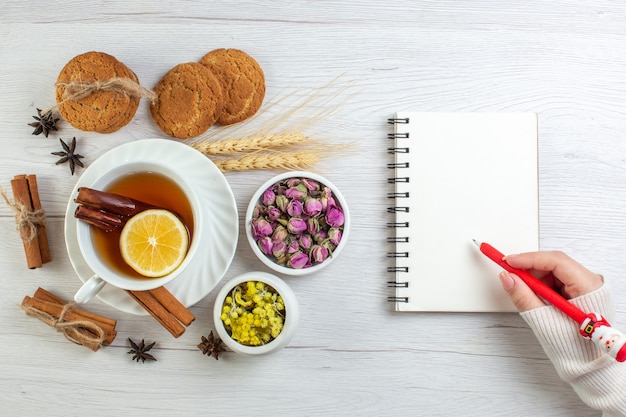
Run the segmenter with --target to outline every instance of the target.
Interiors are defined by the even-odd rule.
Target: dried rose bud
[[[306,188],[310,191],[315,191],[320,190],[320,186],[319,182],[316,181],[311,179],[305,178],[302,179],[302,184],[304,184]]]
[[[324,230],[320,230],[313,236],[316,243],[320,244],[329,237],[326,231]]]
[[[287,206],[286,210],[288,214],[292,217],[300,217],[303,211],[303,206],[301,201],[296,199],[292,199]]]
[[[307,230],[307,223],[303,220],[300,218],[290,218],[287,225],[287,230],[291,233],[296,234],[300,234],[306,230]]]
[[[268,255],[272,255],[272,251],[273,245],[272,239],[268,236],[264,236],[266,237],[261,238],[258,242],[259,247],[264,254],[270,256]]]
[[[339,228],[333,227],[328,231],[328,238],[333,245],[337,246],[339,243],[342,237],[342,232]]]
[[[314,245],[311,249],[311,259],[313,263],[320,263],[324,261],[324,260],[328,258],[329,253],[328,249],[321,245]]]
[[[312,237],[308,234],[303,234],[298,238],[299,245],[301,248],[306,250],[310,248],[313,243],[313,241]]]
[[[275,193],[271,190],[273,189],[268,189],[263,193],[262,200],[263,204],[266,206],[271,206],[274,204],[276,197]]]
[[[316,217],[312,217],[308,219],[307,220],[307,232],[311,235],[315,235],[319,232],[320,228],[319,222],[317,218]]]
[[[298,185],[300,186],[290,188],[286,190],[285,191],[285,196],[291,199],[304,200],[306,197],[308,193],[306,187],[303,185]]]
[[[288,231],[287,230],[284,226],[280,225],[278,225],[274,230],[272,237],[273,242],[276,243],[285,241],[288,235]]]
[[[289,254],[293,254],[299,252],[300,250],[300,248],[299,243],[297,239],[292,239],[288,242],[287,243],[287,251]]]
[[[293,177],[285,180],[285,183],[286,187],[290,188],[294,188],[298,187],[301,183],[301,179],[299,178]]]
[[[328,225],[332,227],[338,227],[343,225],[345,220],[343,212],[340,208],[335,205],[329,205],[326,214],[325,219]]]
[[[301,269],[306,267],[310,265],[309,257],[305,254],[301,252],[299,252],[290,257],[289,261],[287,263],[288,266],[295,269]]]
[[[331,253],[336,249],[337,245],[333,244],[329,239],[326,239],[319,244],[329,251],[329,254],[333,254]]]
[[[277,195],[276,198],[275,202],[276,206],[277,207],[283,212],[285,212],[288,204],[289,200],[286,196],[281,194],[282,195]]]
[[[281,210],[275,207],[270,207],[267,211],[267,215],[269,219],[270,220],[275,221],[280,218],[281,214]]]
[[[271,224],[262,218],[257,218],[252,220],[252,227],[253,233],[255,240],[260,239],[265,236],[271,235],[273,230]]]
[[[324,212],[327,210],[329,199],[333,198],[332,197],[332,192],[329,188],[324,186],[322,190],[320,200],[322,204],[322,211]]]
[[[320,200],[313,198],[307,198],[304,205],[304,211],[307,215],[312,217],[316,216],[320,214],[322,210],[322,204]]]
[[[284,241],[280,241],[280,242],[275,243],[272,248],[272,255],[278,259],[282,258],[286,253],[287,251],[287,246]]]
[[[259,204],[260,205],[256,205],[253,211],[252,216],[254,218],[260,217],[264,215],[265,208],[264,206]]]

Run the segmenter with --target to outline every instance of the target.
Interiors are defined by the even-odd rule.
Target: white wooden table
[[[47,1],[17,2],[2,0],[0,34],[0,185],[10,192],[9,179],[20,173],[37,174],[48,220],[53,261],[37,271],[27,269],[11,210],[0,203],[0,303],[0,393],[3,416],[263,415],[584,416],[596,415],[559,379],[530,331],[516,314],[397,314],[386,301],[386,208],[387,118],[400,108],[427,111],[531,111],[539,114],[541,248],[561,248],[590,268],[604,274],[615,290],[618,328],[626,326],[626,284],[624,280],[626,220],[626,104],[626,7],[622,1],[401,1],[183,2],[123,1],[73,2]],[[294,122],[317,120],[305,133],[329,143],[351,143],[351,149],[313,169],[339,185],[350,204],[354,222],[349,244],[338,260],[317,275],[286,279],[298,296],[303,316],[296,335],[282,352],[258,359],[223,353],[218,361],[203,356],[195,346],[212,328],[212,307],[217,288],[191,309],[198,319],[179,340],[173,338],[151,318],[122,313],[95,299],[88,309],[118,319],[118,334],[114,344],[95,353],[66,341],[62,335],[24,314],[17,304],[40,285],[68,299],[80,285],[66,254],[63,233],[64,213],[71,189],[82,171],[71,177],[67,165],[57,166],[51,152],[60,150],[58,139],[76,136],[87,166],[104,152],[128,141],[164,136],[154,124],[144,101],[130,125],[109,136],[77,131],[65,123],[48,138],[32,135],[28,124],[36,108],[54,104],[54,82],[63,65],[75,55],[94,49],[112,54],[135,71],[143,85],[151,88],[173,65],[197,60],[212,48],[242,48],[257,59],[266,73],[268,113],[285,113],[310,96],[316,99],[291,117]],[[271,176],[272,172],[226,173],[241,215],[255,188]],[[249,270],[265,270],[249,249],[241,228],[236,257],[225,279]],[[157,362],[136,364],[127,353],[127,337],[157,341]],[[245,127],[254,128],[261,119],[252,119]],[[287,96],[293,100],[272,105]]]

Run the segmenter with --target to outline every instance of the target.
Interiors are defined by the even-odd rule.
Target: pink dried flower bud
[[[311,235],[315,235],[319,232],[320,228],[319,220],[315,217],[310,217],[312,218],[307,219],[307,232]]]
[[[337,246],[339,243],[342,237],[342,232],[339,228],[333,227],[328,231],[328,238],[333,245]]]
[[[303,206],[301,201],[296,199],[292,199],[287,206],[286,210],[288,214],[292,217],[300,217],[303,211]]]
[[[289,198],[294,198],[298,200],[304,200],[308,194],[308,191],[304,185],[305,184],[301,184],[296,187],[292,187],[285,190],[285,195]]]
[[[276,201],[276,193],[275,195],[271,188],[269,188],[263,193],[263,197],[261,199],[266,206],[270,206],[274,205],[274,201]]]
[[[293,177],[285,180],[285,185],[289,188],[294,188],[298,187],[301,183],[301,181],[299,178]]]
[[[299,245],[301,248],[306,250],[310,248],[313,243],[313,241],[312,237],[308,234],[303,234],[298,238]]]
[[[258,240],[265,236],[271,235],[273,231],[271,224],[266,220],[262,218],[254,218],[251,223],[252,230],[255,240]]]
[[[312,262],[313,263],[320,263],[324,261],[324,260],[328,258],[329,253],[328,249],[321,245],[314,245],[311,249],[310,254]]]
[[[282,258],[286,253],[287,251],[287,246],[284,241],[280,241],[280,242],[275,243],[272,248],[272,255],[278,259]]]
[[[288,266],[295,269],[301,269],[310,266],[309,257],[305,254],[301,252],[299,252],[290,257],[289,261],[287,263]]]
[[[268,255],[272,255],[272,250],[273,246],[272,239],[268,236],[264,236],[266,237],[261,238],[258,242],[259,247],[264,254],[270,256]]]
[[[303,220],[300,218],[292,218],[288,220],[287,229],[290,233],[295,234],[300,234],[306,230],[307,230],[307,223]]]
[[[270,220],[275,221],[279,219],[281,215],[281,210],[275,207],[270,207],[267,211],[267,215]]]
[[[319,182],[316,181],[311,179],[305,178],[304,177],[301,181],[309,191],[315,191],[320,190],[320,186]]]
[[[293,239],[288,242],[287,251],[288,253],[292,254],[296,253],[300,251],[299,243],[297,239]]]
[[[328,225],[332,227],[338,227],[343,225],[345,220],[344,213],[340,208],[335,205],[329,205],[326,214],[325,219]]]
[[[288,235],[288,231],[287,230],[284,226],[280,225],[278,225],[274,230],[273,234],[272,235],[272,239],[274,243],[281,242],[285,241]]]
[[[265,206],[270,206],[274,204],[276,197],[276,196],[274,192],[271,188],[265,191],[262,196],[262,201]]]
[[[320,230],[313,236],[316,243],[320,244],[329,237],[326,231],[324,230]]]
[[[322,204],[320,200],[313,198],[307,198],[304,205],[304,211],[307,215],[312,217],[316,216],[320,214],[322,210]]]

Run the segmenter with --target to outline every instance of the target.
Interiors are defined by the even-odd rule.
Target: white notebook
[[[537,130],[537,116],[533,113],[461,113],[399,112],[389,122],[394,125],[389,151],[396,158],[389,166],[390,174],[389,240],[395,247],[389,254],[389,285],[396,293],[388,298],[398,311],[498,312],[516,311],[501,286],[497,275],[502,269],[479,252],[472,239],[490,243],[504,253],[512,253],[539,250]]]

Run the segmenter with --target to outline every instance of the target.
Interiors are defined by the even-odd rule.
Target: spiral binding
[[[394,259],[394,265],[387,267],[387,272],[394,275],[395,280],[387,282],[387,287],[392,288],[409,288],[409,282],[396,279],[398,273],[408,274],[409,270],[408,266],[397,265],[398,259],[404,259],[409,257],[409,251],[396,251],[392,252],[387,252],[387,257]],[[394,176],[387,178],[387,184],[410,183],[410,177],[398,175],[398,170],[409,168],[409,162],[400,162],[397,161],[387,164],[387,168],[393,170]],[[398,213],[409,213],[409,205],[403,205],[395,204],[387,208],[387,213],[393,214]],[[410,197],[409,191],[399,192],[395,191],[387,193],[387,198],[394,200],[394,204],[398,199],[405,199]],[[399,235],[394,231],[394,235],[387,237],[387,242],[396,244],[409,242],[409,237]],[[390,154],[408,154],[410,150],[409,147],[397,147],[394,143],[394,147],[388,147],[386,151]],[[397,132],[387,134],[387,138],[391,140],[402,139],[410,139],[409,132]],[[387,223],[387,227],[392,229],[409,228],[409,221],[400,222],[393,221]],[[409,303],[409,297],[393,296],[389,296],[386,301],[397,303]],[[410,123],[409,118],[388,118],[387,123],[393,125]]]
[[[408,303],[409,301],[409,297],[405,297],[389,296],[391,297],[387,297],[387,301],[389,302],[393,302],[400,303],[398,302]]]

